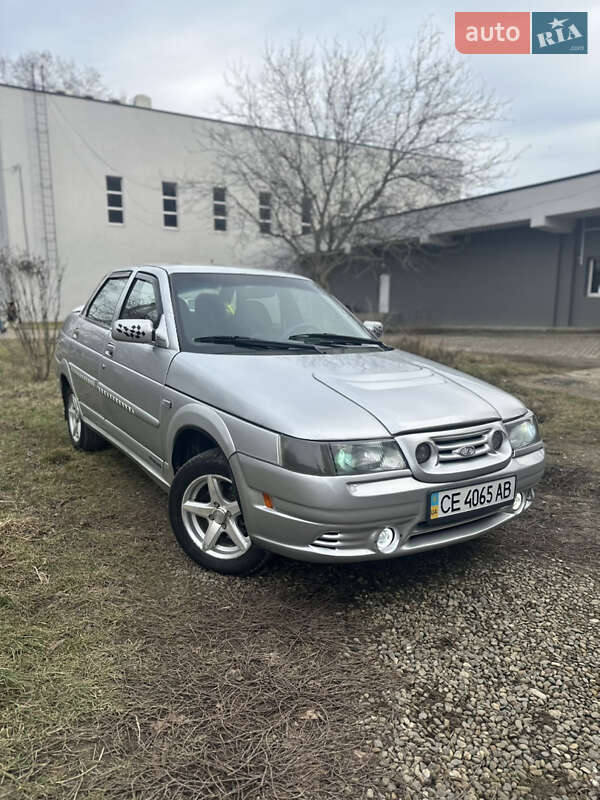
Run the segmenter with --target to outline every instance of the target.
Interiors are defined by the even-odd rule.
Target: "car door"
[[[80,403],[84,417],[93,423],[101,424],[103,415],[103,402],[98,387],[98,378],[102,359],[110,333],[110,326],[119,302],[130,276],[130,270],[111,274],[99,287],[81,313],[80,317],[69,330],[69,345],[67,349],[70,373],[74,391]]]
[[[137,455],[158,465],[164,457],[160,427],[165,380],[170,363],[176,352],[173,347],[138,341],[116,341],[109,335],[101,364],[101,378],[106,429]],[[150,319],[156,328],[163,314],[163,307],[159,282],[155,275],[140,271],[135,276],[125,296],[118,315],[118,319]]]

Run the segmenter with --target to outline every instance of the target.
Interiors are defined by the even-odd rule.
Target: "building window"
[[[261,234],[271,234],[271,223],[272,219],[271,214],[271,192],[259,192],[258,198],[259,202],[259,230]]]
[[[226,187],[213,187],[213,210],[214,230],[221,231],[227,231],[227,217],[226,194]]]
[[[177,183],[162,181],[162,186],[163,222],[165,228],[175,229],[178,227],[177,210]]]
[[[312,230],[312,225],[311,221],[312,213],[312,203],[311,198],[306,196],[302,198],[302,202],[301,223],[302,221],[301,230],[301,234],[309,234]]]
[[[124,224],[122,178],[117,176],[106,176],[107,203],[108,215],[108,222],[114,224]]]
[[[587,296],[590,297],[600,297],[600,259],[596,258],[589,258],[588,263],[588,273]]]

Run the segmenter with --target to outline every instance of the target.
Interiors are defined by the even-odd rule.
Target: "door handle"
[[[78,339],[78,335],[79,335],[78,329],[74,329],[72,333],[72,337],[75,339]]]
[[[105,348],[105,355],[112,358],[114,354],[114,345],[110,344],[107,344]]]

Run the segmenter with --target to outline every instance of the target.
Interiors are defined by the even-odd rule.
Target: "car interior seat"
[[[200,293],[195,297],[193,317],[193,333],[194,337],[210,336],[215,335],[228,335],[229,331],[226,324],[226,318],[225,309],[221,300],[217,294]]]
[[[248,298],[241,301],[236,311],[235,318],[236,333],[239,335],[270,339],[273,335],[273,325],[269,314],[265,306],[259,299]]]

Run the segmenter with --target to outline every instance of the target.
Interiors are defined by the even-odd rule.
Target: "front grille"
[[[464,431],[459,434],[453,433],[435,435],[431,438],[437,449],[439,462],[445,462],[462,461],[465,459],[477,458],[485,455],[490,452],[491,448],[490,443],[491,427],[483,427],[474,431],[466,432]],[[472,448],[473,452],[470,454],[464,452],[464,448]]]
[[[442,430],[409,433],[398,436],[397,440],[403,452],[407,455],[413,475],[419,480],[430,482],[474,477],[498,470],[510,462],[512,455],[512,449],[501,421],[483,421],[475,425]],[[417,460],[417,448],[424,443],[429,444],[432,452],[428,460],[421,463]]]

